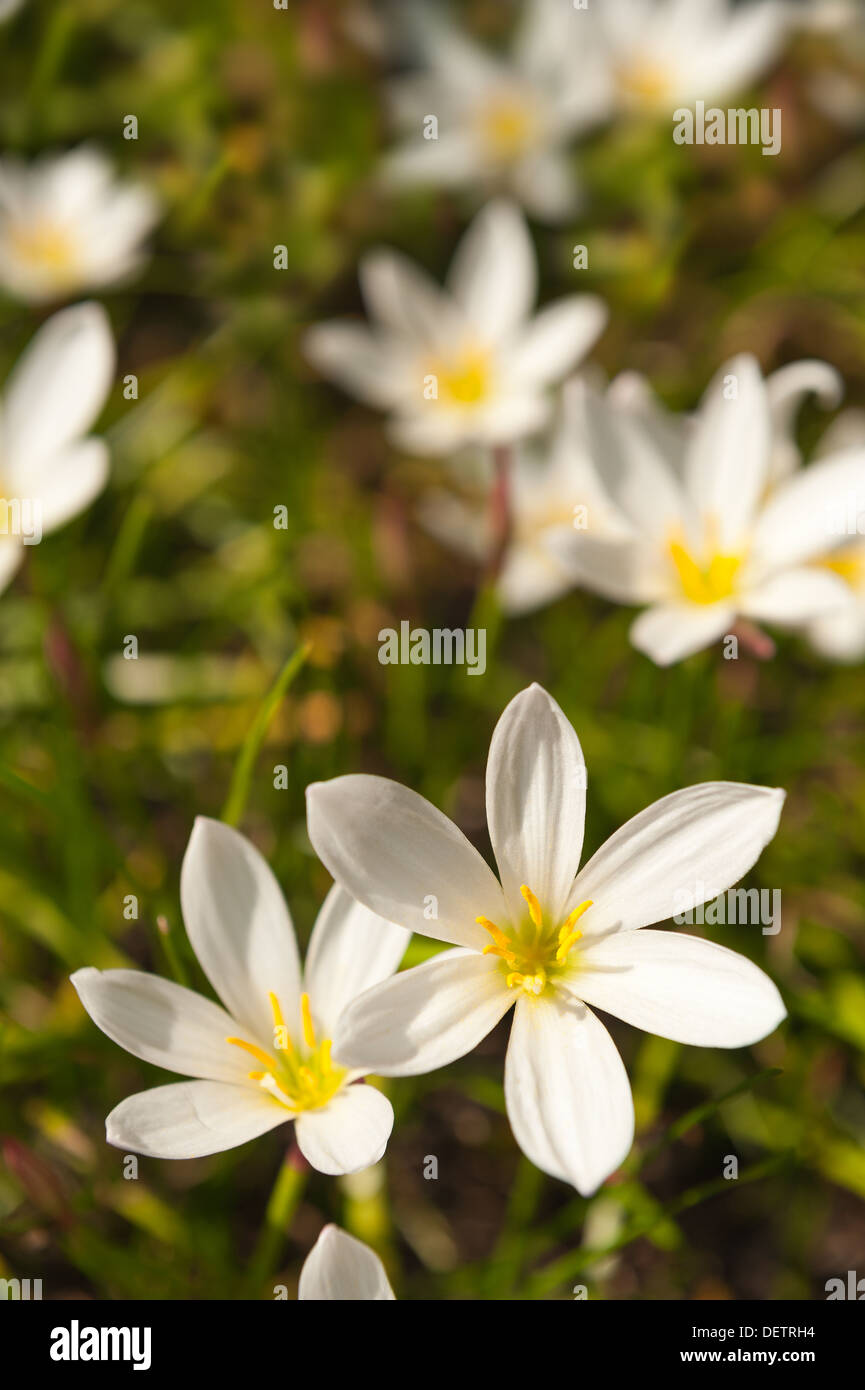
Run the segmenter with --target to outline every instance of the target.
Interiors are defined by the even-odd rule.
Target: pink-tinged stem
[[[763,661],[770,660],[776,655],[776,646],[773,640],[756,625],[744,619],[740,619],[732,629],[732,635],[736,636],[741,644],[748,653],[757,659]]]

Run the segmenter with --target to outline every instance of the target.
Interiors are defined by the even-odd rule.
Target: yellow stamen
[[[249,1079],[256,1081],[262,1081],[268,1073],[261,1071],[250,1071],[247,1075]]]
[[[736,578],[742,562],[741,557],[734,554],[712,553],[708,562],[699,563],[680,540],[674,539],[669,542],[669,552],[685,597],[695,604],[710,605],[730,596],[734,591]]]
[[[543,920],[540,902],[535,894],[527,885],[523,884],[520,889],[522,895],[528,906],[531,919],[535,926],[540,929],[542,926]]]
[[[240,1047],[251,1055],[262,1064],[266,1072],[272,1072],[276,1064],[273,1058],[262,1049],[256,1045],[239,1038],[233,1037],[227,1037],[226,1041],[231,1044]]]
[[[304,1039],[307,1046],[314,1049],[316,1046],[316,1038],[312,1018],[308,993],[303,993],[301,997],[301,1007]]]
[[[277,996],[270,991],[269,998],[274,1020],[274,1044],[279,1050],[288,1054],[292,1058],[296,1057],[295,1049],[288,1029],[284,1021],[284,1017]]]

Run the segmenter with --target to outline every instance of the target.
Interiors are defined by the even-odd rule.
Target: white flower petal
[[[558,922],[579,865],[585,821],[586,777],[585,762],[577,734],[557,703],[536,683],[513,698],[500,717],[492,737],[486,772],[486,801],[490,836],[512,921],[519,922],[528,912],[520,891],[521,884],[533,889],[550,921]]]
[[[490,203],[478,214],[455,251],[448,274],[447,287],[473,327],[487,341],[502,340],[528,317],[536,297],[536,268],[534,251],[524,219],[516,206],[502,199]]]
[[[631,628],[630,637],[634,646],[648,656],[659,666],[667,666],[709,646],[731,631],[736,619],[736,608],[729,602],[701,605],[684,602],[665,602],[649,608],[637,618]]]
[[[60,455],[53,456],[40,463],[35,461],[26,478],[26,497],[40,506],[42,531],[46,534],[60,527],[87,508],[105,486],[109,473],[109,453],[107,444],[101,439],[92,438],[66,448]]]
[[[355,898],[376,914],[419,934],[480,950],[490,939],[474,919],[481,914],[497,922],[506,911],[501,888],[486,863],[458,828],[443,813],[413,791],[387,779],[360,774],[341,777],[307,787],[307,819],[309,835],[317,854],[335,879]]]
[[[390,407],[400,396],[400,379],[395,376],[391,359],[377,339],[366,327],[348,322],[334,321],[312,326],[303,337],[303,350],[307,358],[318,370],[362,401],[384,408]]]
[[[435,1070],[470,1052],[495,1026],[515,1000],[512,992],[507,989],[500,961],[477,952],[458,948],[441,954],[372,988],[351,1005],[341,1018],[332,1053],[340,1063],[383,1075],[416,1075]]]
[[[395,973],[408,945],[411,935],[404,928],[384,920],[353,899],[339,884],[334,884],[323,904],[311,936],[304,972],[305,987],[309,993],[315,1028],[320,1028],[324,1036],[332,1038],[342,1011],[359,995]]]
[[[298,1292],[298,1301],[386,1301],[395,1299],[382,1262],[370,1248],[331,1223],[324,1228],[305,1261],[301,1271]]]
[[[363,1083],[355,1083],[340,1090],[324,1108],[302,1111],[295,1123],[297,1145],[306,1159],[318,1172],[333,1175],[357,1172],[378,1162],[384,1153],[393,1127],[393,1110],[387,1098],[374,1088]]]
[[[251,1061],[246,1053],[225,1041],[237,1033],[237,1024],[222,1008],[191,990],[152,974],[128,969],[99,970],[87,968],[76,971],[70,979],[92,1021],[112,1040],[140,1059],[191,1077],[241,1084],[247,1077]]]
[[[505,1095],[508,1115],[515,1138],[526,1156],[541,1170],[572,1184],[584,1197],[593,1193],[627,1156],[633,1139],[634,1115],[629,1082],[622,1060],[606,1029],[587,1007],[565,997],[547,993],[534,1000],[523,996],[517,1004],[505,1065]]]
[[[841,576],[826,569],[804,566],[784,571],[773,576],[750,591],[739,603],[741,613],[758,621],[796,626],[844,606],[849,596],[849,588]]]
[[[771,1033],[787,1014],[779,993],[771,979],[746,957],[713,942],[682,933],[644,929],[590,941],[567,985],[580,999],[648,1032],[686,1044],[731,1048],[748,1046]]]
[[[233,1148],[265,1133],[290,1119],[290,1112],[260,1087],[236,1085],[207,1080],[195,1080],[159,1087],[131,1096],[116,1106],[106,1119],[106,1137],[108,1143],[122,1150],[154,1158],[185,1159],[204,1156]]]
[[[859,662],[865,655],[865,604],[851,597],[850,601],[838,612],[823,616],[810,624],[807,630],[807,638],[817,651],[826,658],[843,662]]]
[[[86,303],[55,313],[38,332],[11,374],[6,385],[0,438],[5,482],[24,492],[32,469],[46,458],[56,455],[89,431],[103,408],[111,386],[115,363],[115,351],[109,320],[99,304]]]
[[[633,929],[660,922],[712,899],[738,881],[752,866],[776,832],[785,795],[783,790],[732,782],[706,782],[677,791],[653,803],[614,833],[577,875],[569,906],[591,898],[594,905],[579,922],[586,937]]]
[[[217,821],[198,816],[185,854],[181,874],[181,903],[188,936],[208,979],[232,1016],[262,1045],[271,1046],[274,1022],[268,993],[277,994],[288,1029],[299,1026],[300,970],[295,935],[289,911],[274,875],[257,849],[242,834]]]
[[[405,256],[387,248],[367,253],[361,262],[359,276],[364,301],[370,314],[390,332],[404,339],[429,348],[445,346],[449,335],[456,333],[461,325],[461,318],[455,311],[448,297],[423,270]]]
[[[824,409],[835,409],[843,396],[843,384],[841,376],[834,367],[820,360],[808,359],[788,364],[771,374],[765,379],[772,426],[772,455],[769,481],[773,486],[794,471],[800,462],[795,437],[796,416],[806,395],[814,393]]]
[[[545,385],[562,379],[585,356],[603,331],[608,315],[607,307],[599,298],[589,295],[572,295],[557,301],[536,315],[520,334],[508,357],[509,368],[517,379],[535,385]]]
[[[743,542],[765,485],[769,461],[770,439],[770,417],[766,388],[756,360],[751,355],[743,354],[724,364],[708,388],[700,407],[689,444],[686,465],[687,491],[700,516],[711,521],[715,529],[717,548],[723,552],[735,552]],[[734,380],[736,387],[735,397],[728,394]]]
[[[799,472],[775,491],[763,510],[755,527],[753,542],[754,555],[765,569],[796,565],[824,555],[844,540],[843,527],[855,524],[865,511],[865,449],[859,447],[820,461]]]

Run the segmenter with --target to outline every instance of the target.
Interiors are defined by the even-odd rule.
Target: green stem
[[[288,688],[306,660],[309,650],[309,644],[303,644],[284,665],[276,681],[259,708],[254,721],[241,748],[234,771],[229,792],[222,813],[222,821],[236,827],[243,814],[249,794],[255,761],[266,736],[270,724]]]
[[[287,1154],[279,1170],[266,1210],[263,1225],[247,1271],[248,1296],[257,1299],[267,1279],[275,1269],[307,1181],[309,1168],[293,1146]]]

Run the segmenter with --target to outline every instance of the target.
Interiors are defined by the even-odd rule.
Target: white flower
[[[301,1271],[298,1293],[298,1300],[375,1301],[395,1300],[395,1297],[380,1259],[371,1249],[333,1224],[329,1224],[324,1228],[306,1259]]]
[[[865,489],[865,449],[845,451],[786,477],[796,460],[790,430],[793,410],[805,389],[830,389],[826,364],[798,363],[764,382],[754,357],[742,355],[725,364],[709,387],[696,416],[677,441],[675,434],[665,438],[584,389],[585,431],[598,474],[629,535],[615,542],[591,535],[577,536],[567,556],[582,584],[618,602],[650,605],[632,626],[631,641],[661,666],[675,662],[729,634],[738,617],[796,628],[845,602],[844,580],[824,561],[841,545],[832,532],[832,517],[851,492]]]
[[[304,348],[315,365],[363,400],[391,413],[391,433],[399,445],[419,454],[448,454],[468,444],[501,445],[543,428],[551,410],[546,388],[563,378],[590,348],[604,327],[606,311],[601,301],[590,295],[569,295],[531,317],[536,295],[536,268],[533,248],[524,221],[515,207],[499,200],[487,206],[475,219],[456,251],[443,292],[422,271],[397,253],[384,250],[366,257],[360,266],[361,285],[373,328],[342,322],[317,325],[307,333]]]
[[[107,444],[86,434],[102,411],[111,386],[116,361],[110,324],[101,306],[86,302],[55,314],[41,327],[6,381],[0,407],[0,589],[6,585],[23,558],[25,544],[35,544],[44,533],[54,531],[86,508],[105,485],[109,464]]]
[[[573,213],[578,205],[578,190],[565,148],[567,142],[605,114],[595,69],[584,47],[575,42],[580,21],[571,7],[560,0],[538,0],[526,6],[509,54],[501,57],[471,41],[462,31],[428,8],[410,7],[409,24],[416,37],[422,73],[393,85],[393,107],[406,141],[386,160],[385,177],[396,183],[437,184],[481,190],[507,190],[530,212],[544,220],[559,221]],[[433,132],[427,124],[432,114],[438,125]]]
[[[771,66],[791,25],[790,8],[779,0],[757,0],[737,5],[728,0],[605,0],[589,6],[582,17],[586,22],[586,42],[592,46],[595,61],[606,80],[605,99],[624,112],[644,112],[671,117],[675,109],[701,99],[708,104],[718,102],[745,88]]]
[[[345,1066],[332,1040],[342,1012],[356,996],[396,970],[409,938],[405,931],[372,915],[335,886],[327,896],[314,929],[302,978],[292,920],[276,880],[260,853],[243,836],[220,822],[198,817],[182,864],[181,899],[187,932],[199,962],[224,1007],[161,977],[130,970],[81,969],[71,978],[88,1013],[102,1031],[138,1058],[197,1079],[160,1087],[128,1098],[113,1110],[106,1121],[107,1141],[120,1148],[158,1158],[187,1159],[230,1149],[292,1119],[299,1149],[314,1169],[331,1174],[351,1173],[379,1161],[394,1123],[391,1105],[376,1088],[356,1082],[371,1069]]]
[[[768,977],[744,957],[712,942],[674,932],[638,930],[713,898],[745,874],[776,831],[784,793],[738,783],[705,783],[669,795],[636,816],[608,840],[578,873],[585,814],[585,766],[577,736],[557,704],[536,684],[510,701],[494,732],[487,767],[487,817],[501,884],[457,827],[422,797],[387,779],[359,774],[308,788],[308,827],[315,849],[337,880],[372,911],[455,947],[367,992],[343,1015],[336,1040],[344,1056],[365,1055],[382,1075],[428,1073],[467,1053],[516,1005],[505,1068],[505,1100],[519,1147],[538,1167],[589,1194],[623,1161],[633,1141],[633,1106],[625,1068],[609,1035],[588,1004],[674,1041],[710,1046],[744,1047],[769,1034],[785,1016],[780,996]]]
[[[10,157],[0,159],[0,285],[15,296],[36,302],[68,296],[82,289],[108,286],[128,278],[143,261],[142,242],[158,218],[154,196],[142,186],[115,182],[109,161],[98,151],[84,147],[57,156],[45,157],[28,167]]]
[[[0,0],[0,21],[6,20],[14,15],[22,6],[24,0]]]

